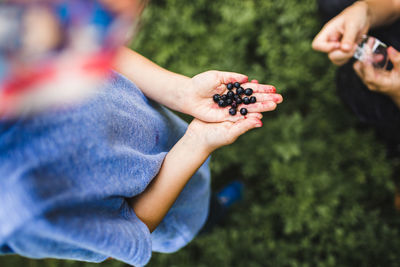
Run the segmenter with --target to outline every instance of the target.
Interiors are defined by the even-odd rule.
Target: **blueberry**
[[[229,98],[225,101],[225,102],[227,106],[231,105],[233,102],[233,100]]]
[[[239,88],[240,87],[240,83],[236,82],[235,81],[234,86],[235,88]]]
[[[244,93],[245,93],[245,95],[249,96],[253,94],[253,90],[251,88],[247,88]]]
[[[226,105],[225,101],[221,99],[218,101],[218,106],[221,107],[225,107]]]
[[[248,113],[247,109],[245,108],[241,108],[240,110],[240,114],[244,116]]]
[[[238,88],[236,92],[238,94],[236,95],[240,95],[244,94],[245,91],[244,90],[241,86],[240,88]]]
[[[229,91],[227,94],[227,98],[233,99],[235,95],[236,94],[232,91]]]
[[[256,103],[257,99],[256,101],[256,97],[252,96],[250,98],[250,103]]]
[[[230,109],[229,110],[229,114],[233,116],[236,115],[237,111],[236,108],[232,108]]]
[[[243,99],[243,103],[246,105],[250,104],[250,99],[248,97],[244,97]]]
[[[234,86],[233,85],[232,83],[228,83],[227,85],[227,89],[230,90],[232,90]]]
[[[234,101],[233,102],[231,105],[232,108],[237,108],[237,103],[238,102]]]
[[[225,101],[227,99],[227,95],[223,94],[225,95],[220,96],[220,99]]]
[[[243,102],[241,97],[239,97],[236,99],[235,100],[238,105],[242,103]]]
[[[215,94],[213,97],[214,103],[215,101],[217,104],[220,99],[220,95],[219,94]]]

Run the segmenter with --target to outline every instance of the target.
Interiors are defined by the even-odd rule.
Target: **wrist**
[[[178,111],[185,114],[190,115],[192,116],[191,111],[191,109],[189,101],[190,100],[189,96],[191,95],[190,92],[192,89],[192,79],[186,76],[180,80],[180,81],[178,86],[176,87],[177,95],[176,99],[178,107],[179,110],[176,111]]]
[[[201,154],[207,155],[207,158],[214,150],[218,149],[209,144],[207,141],[206,135],[205,135],[201,133],[203,132],[196,128],[196,126],[191,123],[188,127],[184,135],[181,140],[193,151],[195,151]]]
[[[185,91],[188,83],[189,83],[190,79],[189,77],[182,75],[173,73],[173,75],[168,82],[164,89],[161,93],[163,96],[164,102],[158,101],[166,106],[171,109],[182,113],[186,113],[185,108],[185,95],[186,95]]]
[[[367,22],[371,26],[376,24],[376,19],[372,10],[372,5],[370,1],[368,0],[362,0],[354,3],[353,5],[355,5],[364,10]]]

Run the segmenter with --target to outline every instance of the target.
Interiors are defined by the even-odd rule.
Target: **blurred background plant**
[[[236,206],[224,226],[217,229],[211,234],[197,238],[189,245],[177,253],[171,255],[154,253],[148,266],[391,266],[398,266],[400,261],[400,217],[393,207],[394,185],[392,178],[395,161],[386,159],[384,146],[377,141],[373,131],[359,124],[355,118],[340,102],[335,94],[334,69],[324,55],[312,51],[310,45],[312,39],[320,28],[315,0],[263,0],[199,0],[195,1],[175,0],[152,0],[143,15],[141,29],[131,47],[166,68],[190,76],[209,69],[228,70],[247,74],[252,79],[275,85],[286,100],[275,112],[265,114],[263,128],[255,130],[239,139],[235,144],[217,151],[213,156],[212,162],[213,188],[217,190],[233,179],[241,179],[246,185],[244,201]],[[46,260],[31,260],[15,256],[0,257],[0,266],[99,266],[95,264],[70,261]],[[100,265],[110,267],[125,266],[125,264],[111,260]]]

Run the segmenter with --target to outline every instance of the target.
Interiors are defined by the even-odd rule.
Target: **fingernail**
[[[263,124],[260,122],[256,124],[255,127],[259,128],[262,127]]]
[[[343,43],[345,44],[342,44],[342,49],[346,50],[350,50],[351,49],[351,45],[347,43]]]

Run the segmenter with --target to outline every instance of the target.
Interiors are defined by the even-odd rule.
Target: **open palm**
[[[189,114],[198,119],[208,122],[236,121],[244,117],[238,112],[236,116],[231,116],[228,111],[230,107],[221,108],[212,99],[213,95],[217,94],[224,95],[227,91],[226,85],[229,83],[239,82],[243,88],[253,88],[253,96],[257,97],[257,102],[253,104],[247,105],[242,104],[238,106],[238,110],[243,107],[246,107],[249,113],[257,113],[275,110],[277,103],[282,103],[282,96],[276,93],[275,87],[274,86],[248,82],[248,77],[244,75],[230,72],[208,71],[193,77],[188,85],[185,89],[184,107],[185,113]]]

